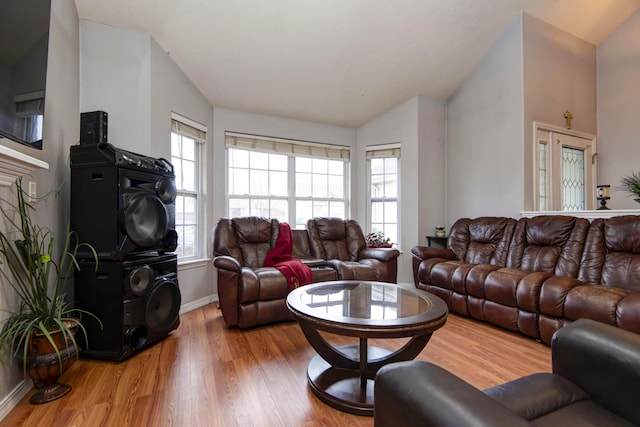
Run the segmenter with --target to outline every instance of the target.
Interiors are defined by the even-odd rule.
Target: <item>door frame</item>
[[[539,147],[540,143],[547,143],[549,148],[553,146],[554,134],[560,134],[582,139],[589,141],[588,149],[585,153],[585,162],[590,162],[590,167],[585,164],[585,169],[589,168],[591,177],[585,177],[585,210],[593,210],[597,204],[596,201],[596,184],[598,181],[598,163],[597,140],[596,136],[588,133],[572,130],[540,122],[533,121],[533,203],[535,212],[540,210],[540,188],[539,165],[540,161],[539,156]],[[547,187],[548,198],[553,209],[561,206],[554,206],[561,203],[559,195],[555,194],[552,183],[561,177],[556,177],[552,165],[552,148],[547,153],[547,168],[548,172]],[[553,211],[548,208],[547,211]]]

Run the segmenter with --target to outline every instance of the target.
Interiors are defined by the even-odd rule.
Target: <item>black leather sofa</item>
[[[419,361],[400,362],[384,366],[376,376],[374,395],[374,427],[417,426],[493,427],[500,426],[629,426],[640,425],[640,406],[637,401],[640,384],[640,335],[613,326],[587,319],[580,319],[559,330],[552,339],[552,373],[540,373],[528,376],[494,387],[483,392],[445,370],[431,363]]]

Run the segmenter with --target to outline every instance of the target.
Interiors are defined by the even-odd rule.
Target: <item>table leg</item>
[[[360,358],[360,384],[361,388],[366,388],[367,381],[368,361],[368,346],[366,338],[360,338],[360,352],[359,350]]]

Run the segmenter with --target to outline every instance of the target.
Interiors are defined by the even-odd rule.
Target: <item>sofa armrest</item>
[[[359,259],[374,259],[385,262],[389,262],[399,257],[399,250],[392,248],[366,248],[361,250],[359,254]]]
[[[467,427],[531,426],[525,419],[510,411],[495,400],[466,382],[447,371],[429,362],[417,361],[410,361],[389,364],[380,369],[376,377],[374,389],[374,427],[448,426]]]
[[[566,378],[580,387],[596,402],[636,425],[640,425],[640,407],[637,403],[637,392],[640,381],[640,335],[614,326],[587,319],[580,319],[556,331],[551,343],[553,372]]]
[[[241,271],[241,267],[238,261],[234,258],[230,256],[218,256],[214,258],[214,266],[217,268],[232,271],[238,273]]]
[[[451,260],[455,260],[456,256],[454,252],[450,249],[432,247],[420,246],[414,246],[411,250],[413,256],[420,259],[437,258],[441,258]]]

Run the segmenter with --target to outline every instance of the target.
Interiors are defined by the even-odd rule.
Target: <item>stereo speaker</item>
[[[108,260],[99,260],[97,271],[94,261],[81,261],[74,277],[76,308],[89,311],[98,317],[101,323],[91,316],[84,315],[82,321],[85,331],[80,331],[77,339],[81,355],[90,358],[115,361],[121,361],[129,357],[165,337],[179,326],[180,321],[179,314],[181,299],[177,276],[177,262],[175,255],[147,257],[138,256],[123,262]]]
[[[174,252],[178,243],[175,228],[175,201],[177,193],[172,166],[169,162],[115,149],[109,144],[91,146],[73,146],[71,150],[71,227],[81,242],[89,243],[96,251],[99,258],[122,260],[131,255],[146,254],[162,254]],[[77,256],[82,259],[91,258],[93,254],[86,247],[82,247]],[[106,151],[106,157],[99,154]]]
[[[90,144],[107,143],[108,127],[108,114],[103,111],[95,111],[89,112],[81,113],[80,133],[80,144]]]

